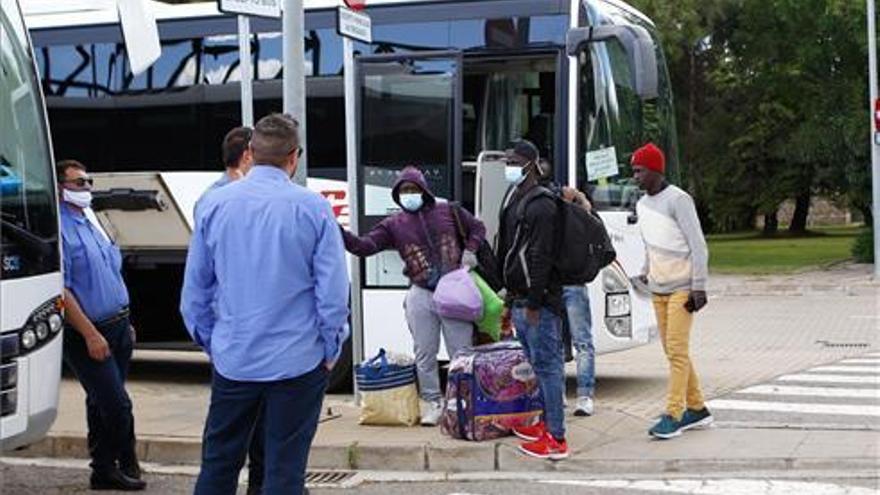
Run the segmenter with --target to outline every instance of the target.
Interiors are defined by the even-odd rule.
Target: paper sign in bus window
[[[588,177],[588,181],[593,181],[615,176],[619,174],[619,166],[617,160],[615,147],[614,146],[586,153],[586,162]]]

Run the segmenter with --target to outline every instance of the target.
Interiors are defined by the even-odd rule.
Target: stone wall
[[[861,214],[859,212],[840,207],[827,198],[821,197],[812,197],[811,204],[807,223],[808,227],[842,225],[846,225],[863,221]],[[792,200],[788,200],[781,205],[778,211],[779,226],[786,226],[790,224],[795,208],[795,202]],[[761,229],[764,225],[764,219],[763,215],[758,215],[755,222],[756,228]]]

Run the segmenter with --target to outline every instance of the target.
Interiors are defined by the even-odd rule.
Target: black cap
[[[539,153],[537,147],[528,140],[522,139],[512,143],[513,147],[509,154],[513,154],[527,162],[537,162],[539,158]]]

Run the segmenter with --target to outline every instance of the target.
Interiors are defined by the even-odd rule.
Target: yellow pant
[[[689,356],[689,338],[694,315],[683,308],[690,294],[686,290],[668,295],[653,295],[653,302],[657,318],[661,342],[669,363],[670,375],[669,379],[666,410],[675,420],[680,420],[685,408],[700,410],[704,407],[704,399],[700,389],[699,380]]]

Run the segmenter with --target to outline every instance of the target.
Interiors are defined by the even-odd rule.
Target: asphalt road
[[[538,481],[514,480],[424,482],[378,482],[366,480],[350,488],[311,488],[311,495],[411,495],[415,493],[426,495],[511,495],[515,494],[534,495],[654,495],[674,493],[700,495],[732,494],[737,495],[779,495],[796,493],[806,495],[812,494],[829,495],[868,495],[877,493],[880,486],[879,478],[855,477],[842,473],[838,476],[819,479],[749,478],[691,479],[645,479],[634,481],[619,479],[594,480],[557,478]],[[88,472],[83,466],[72,467],[14,465],[0,462],[0,493],[7,495],[54,495],[87,493]],[[149,484],[147,494],[175,495],[191,493],[194,482],[193,474],[162,474],[148,473],[146,477]],[[245,493],[243,485],[238,493]]]

